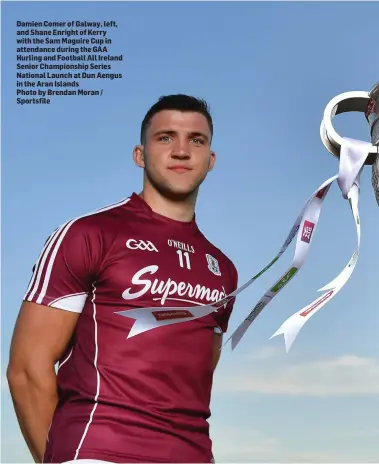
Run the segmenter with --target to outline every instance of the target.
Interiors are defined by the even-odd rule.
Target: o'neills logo
[[[169,311],[152,311],[152,313],[156,319],[157,321],[168,320],[185,318],[189,318],[193,317],[193,315],[190,311],[186,310],[175,310]]]
[[[167,300],[182,301],[195,303],[199,300],[204,300],[207,304],[216,302],[226,296],[225,290],[210,289],[200,284],[193,285],[187,282],[177,282],[170,278],[165,281],[164,280],[144,278],[157,272],[160,267],[156,265],[152,265],[144,268],[135,273],[131,280],[132,287],[127,288],[122,294],[122,297],[127,300],[136,299],[150,292],[152,296],[157,295],[157,298],[152,298],[155,300],[160,300],[162,307]]]

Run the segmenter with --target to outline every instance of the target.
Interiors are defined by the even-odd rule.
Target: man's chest
[[[108,301],[133,307],[150,306],[183,306],[208,304],[222,299],[231,289],[231,285],[225,259],[219,256],[211,245],[200,236],[186,236],[173,232],[163,232],[152,227],[151,230],[144,230],[143,233],[131,232],[119,235],[108,254],[99,277],[97,292],[98,296]]]

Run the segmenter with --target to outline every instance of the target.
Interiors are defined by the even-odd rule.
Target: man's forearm
[[[30,451],[35,461],[41,463],[44,455],[48,432],[58,400],[56,375],[53,367],[51,373],[40,375],[31,375],[27,372],[8,374],[9,385],[15,410],[22,433]]]

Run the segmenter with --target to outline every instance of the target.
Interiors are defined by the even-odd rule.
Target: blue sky
[[[2,372],[6,367],[11,334],[32,266],[50,232],[70,218],[114,202],[141,188],[141,174],[131,161],[132,148],[138,142],[140,123],[146,111],[160,95],[181,92],[203,97],[211,104],[215,130],[213,147],[218,155],[217,166],[202,188],[197,211],[198,222],[204,233],[236,263],[242,284],[275,256],[305,200],[321,182],[338,172],[338,162],[324,149],[318,133],[324,107],[334,96],[345,91],[368,90],[378,79],[377,32],[369,20],[379,16],[379,5],[374,2],[236,3],[10,2],[2,3],[2,197]],[[345,288],[307,323],[287,356],[282,337],[268,340],[286,318],[318,297],[317,290],[335,277],[346,264],[355,246],[355,230],[349,207],[335,184],[327,197],[306,265],[290,284],[265,309],[233,354],[226,348],[216,373],[212,405],[211,429],[216,462],[373,462],[378,460],[379,361],[377,264],[379,260],[377,232],[379,213],[370,184],[370,170],[366,168],[362,180],[360,207],[362,230],[361,254],[355,272]],[[84,20],[89,21],[116,20],[119,27],[108,32],[113,41],[111,54],[124,54],[124,61],[114,69],[123,73],[123,80],[98,83],[105,90],[101,98],[56,97],[50,106],[16,106],[16,20]],[[18,428],[6,383],[2,380],[2,462],[31,462]],[[232,330],[292,261],[293,246],[275,266],[239,297],[229,326]],[[368,127],[362,114],[341,115],[335,123],[339,134],[368,141]]]

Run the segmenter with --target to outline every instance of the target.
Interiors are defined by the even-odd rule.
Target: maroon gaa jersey
[[[202,318],[152,329],[128,339],[127,335],[136,320],[116,313],[130,309],[155,306],[178,307],[206,304],[217,301],[236,289],[238,273],[231,261],[204,237],[194,220],[184,223],[156,214],[141,197],[134,193],[131,197],[116,204],[69,221],[54,232],[47,241],[35,266],[24,300],[80,314],[75,333],[58,366],[57,377],[59,392],[59,400],[48,435],[44,462],[60,463],[76,459],[95,459],[116,462],[171,462],[210,463],[213,459],[208,420],[213,371],[212,349],[215,331],[226,332],[233,302]]]

